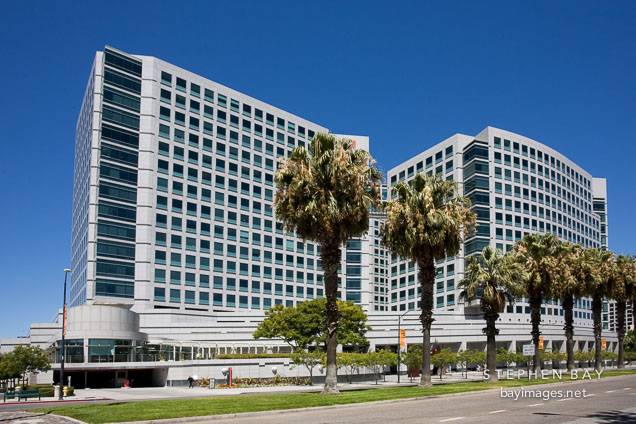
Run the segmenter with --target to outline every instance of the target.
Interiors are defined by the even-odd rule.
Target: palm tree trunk
[[[562,300],[562,305],[564,312],[564,317],[565,323],[564,328],[566,339],[567,365],[567,369],[570,373],[574,368],[574,335],[573,314],[573,310],[574,300],[572,295],[568,295],[570,296],[565,296]]]
[[[616,322],[617,326],[618,348],[618,369],[624,369],[624,349],[625,327],[626,300],[618,300],[616,304],[617,317]]]
[[[341,261],[341,255],[340,242],[339,238],[333,236],[321,244],[321,259],[324,277],[325,296],[327,301],[326,309],[327,327],[327,364],[325,384],[322,394],[339,394],[337,386],[337,374],[336,351],[337,345],[336,332],[338,325],[339,314],[337,303],[338,277],[338,271]]]
[[[542,300],[541,295],[532,294],[529,301],[531,313],[531,317],[532,331],[531,329],[532,340],[534,344],[534,351],[533,368],[534,372],[539,373],[541,368],[541,364],[539,346],[540,329],[539,328],[541,320],[541,308]]]
[[[418,264],[419,268],[418,276],[420,284],[422,288],[421,301],[421,307],[422,311],[420,317],[423,329],[422,370],[420,386],[425,387],[432,387],[430,368],[431,364],[431,359],[430,355],[431,349],[430,341],[431,327],[434,318],[432,317],[433,303],[433,290],[435,279],[435,263],[433,257],[423,257]]]
[[[499,380],[497,372],[496,343],[496,336],[499,332],[496,327],[496,320],[498,319],[499,315],[494,313],[485,314],[486,326],[483,331],[487,334],[487,367],[489,375],[488,382],[498,382]]]
[[[601,318],[602,308],[602,299],[598,296],[594,296],[592,300],[593,324],[594,329],[595,345],[595,370],[600,371],[602,367],[602,348],[601,344],[602,326]]]

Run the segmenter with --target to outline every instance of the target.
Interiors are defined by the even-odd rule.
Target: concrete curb
[[[421,400],[446,398],[458,396],[470,396],[500,390],[500,388],[487,389],[465,392],[426,396],[375,401],[334,405],[289,409],[285,409],[238,413],[174,418],[150,420],[121,422],[116,424],[178,424],[194,422],[198,422],[265,416],[270,415],[319,410],[359,406],[390,404]],[[545,387],[560,386],[583,383],[586,384],[601,380],[576,380],[574,381],[548,383],[514,387],[514,389],[521,389],[533,387]],[[617,378],[634,377],[635,375],[630,375],[616,376],[608,378]],[[76,422],[86,424],[85,422],[75,420]]]

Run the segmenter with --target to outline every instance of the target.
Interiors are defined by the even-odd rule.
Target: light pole
[[[402,314],[398,317],[398,336],[397,355],[397,359],[398,363],[397,368],[397,382],[400,383],[400,373],[401,355],[400,357],[401,349],[401,319],[411,310],[408,310]]]
[[[67,276],[71,269],[64,269],[65,277],[64,281],[63,300],[63,314],[62,341],[61,339],[62,347],[61,366],[60,375],[60,379],[59,400],[63,400],[64,375],[65,355],[65,344],[66,322],[66,298]]]

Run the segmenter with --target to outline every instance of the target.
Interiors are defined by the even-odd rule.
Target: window
[[[166,85],[171,86],[172,84],[172,75],[164,71],[162,71],[161,74],[161,83]]]

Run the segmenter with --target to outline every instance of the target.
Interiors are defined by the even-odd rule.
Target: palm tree
[[[529,299],[532,329],[531,331],[534,348],[534,354],[533,367],[535,372],[539,372],[541,364],[539,345],[541,314],[541,306],[544,300],[552,297],[552,293],[547,259],[553,256],[556,247],[559,243],[558,239],[555,235],[548,233],[543,234],[531,234],[527,235],[515,245],[513,250],[517,258],[524,268],[526,272],[526,277],[524,281],[525,287],[525,294]]]
[[[554,298],[560,300],[564,313],[564,330],[566,338],[567,365],[568,373],[574,369],[574,332],[573,315],[574,299],[583,296],[583,285],[579,282],[578,273],[581,268],[580,257],[582,251],[581,247],[567,242],[563,242],[555,248],[553,256],[546,258],[548,266],[548,272],[551,276]]]
[[[587,267],[585,283],[585,293],[592,298],[592,306],[595,343],[595,369],[600,372],[602,365],[602,322],[601,320],[602,308],[604,298],[611,296],[614,288],[614,279],[612,274],[613,262],[615,261],[613,252],[594,248],[589,248],[584,251],[582,260]]]
[[[276,175],[277,190],[274,202],[276,215],[288,231],[296,231],[303,239],[317,242],[321,247],[321,262],[324,275],[325,296],[327,301],[325,314],[327,318],[327,372],[323,394],[338,394],[337,383],[336,351],[337,343],[336,334],[339,316],[336,300],[338,287],[338,271],[341,266],[341,245],[351,238],[364,234],[368,228],[370,209],[379,204],[382,175],[374,166],[374,162],[368,152],[355,149],[352,140],[340,140],[331,134],[316,133],[307,150],[298,146],[292,151],[287,160],[282,162]]]
[[[498,382],[498,376],[496,372],[497,359],[496,342],[496,335],[500,332],[496,327],[496,322],[506,305],[514,303],[515,298],[523,294],[523,271],[519,263],[510,255],[503,255],[501,251],[490,246],[486,246],[482,251],[481,256],[469,258],[465,273],[465,278],[460,281],[459,286],[462,290],[460,298],[469,301],[480,299],[480,307],[487,325],[482,331],[487,335],[487,368],[489,372],[489,381]]]
[[[616,329],[618,340],[618,368],[624,368],[624,342],[626,330],[625,326],[627,301],[631,299],[636,291],[635,282],[636,284],[636,260],[632,257],[628,255],[619,255],[615,262],[612,270],[614,283],[612,297],[616,302]]]
[[[430,337],[431,325],[434,320],[432,316],[433,304],[433,288],[436,276],[435,261],[458,253],[462,242],[462,236],[472,231],[476,220],[475,215],[470,209],[470,199],[458,196],[457,182],[444,180],[440,175],[428,176],[418,173],[409,184],[400,181],[391,190],[397,194],[397,200],[386,202],[385,209],[387,214],[385,223],[382,229],[383,245],[402,257],[409,258],[418,265],[418,277],[421,288],[421,311],[420,319],[423,327],[422,372],[420,386],[431,386],[430,365]]]

